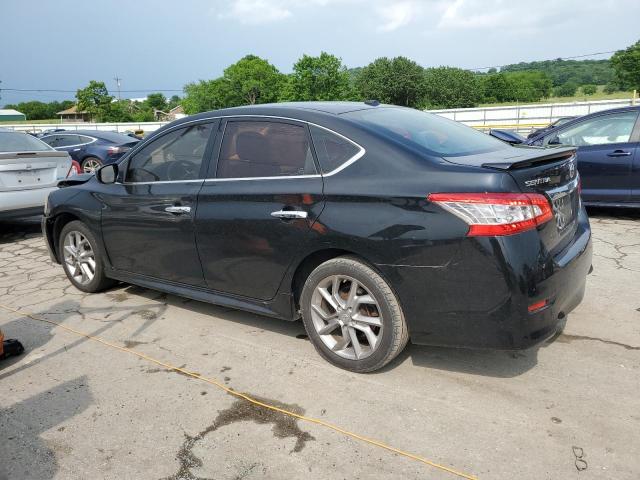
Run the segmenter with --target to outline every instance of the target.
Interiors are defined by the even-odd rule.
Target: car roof
[[[585,115],[575,117],[571,120],[563,124],[561,128],[565,128],[580,122],[587,119],[599,116],[599,115],[617,113],[621,113],[629,111],[640,111],[640,106],[628,106],[626,107],[622,107],[611,109],[601,110]],[[551,130],[546,130],[527,140],[531,142],[535,141],[549,134],[553,131],[558,131],[555,129]]]
[[[121,142],[132,142],[136,140],[136,139],[122,133],[114,132],[110,131],[90,130],[63,130],[65,131],[51,132],[46,134],[46,136],[65,135],[83,135],[106,140],[116,143]]]
[[[273,103],[226,108],[197,114],[176,121],[172,125],[209,118],[213,116],[252,115],[261,116],[266,115],[273,116],[286,116],[293,119],[306,120],[320,116],[335,117],[344,113],[361,110],[372,109],[380,107],[393,107],[395,106],[375,103],[335,101],[309,101],[305,102],[293,102]]]

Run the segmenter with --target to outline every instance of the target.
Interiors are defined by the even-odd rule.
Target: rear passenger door
[[[257,117],[253,118],[233,118],[222,121],[220,127],[224,134],[218,136],[215,151],[219,152],[198,197],[198,209],[196,215],[196,237],[207,287],[220,292],[269,301],[275,296],[281,281],[293,258],[315,236],[314,224],[323,207],[323,180],[317,170],[308,125],[300,122]]]

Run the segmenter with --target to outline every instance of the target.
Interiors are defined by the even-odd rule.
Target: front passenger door
[[[201,286],[205,283],[196,247],[194,222],[197,206],[197,195],[203,183],[204,173],[208,165],[214,134],[217,129],[217,121],[200,123],[170,130],[144,146],[120,165],[119,182],[108,186],[107,192],[100,195],[105,207],[102,213],[102,229],[105,246],[112,265],[118,270],[181,284]]]
[[[585,202],[600,203],[626,203],[630,201],[632,188],[632,168],[638,145],[637,131],[633,128],[637,122],[638,112],[634,110],[598,115],[556,130],[545,139],[544,145],[569,145],[578,147],[578,168],[582,183],[582,196]]]

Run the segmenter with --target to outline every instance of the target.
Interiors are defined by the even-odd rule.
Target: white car
[[[57,182],[74,173],[71,158],[67,152],[57,151],[42,141],[28,134],[0,128],[0,219],[31,216],[42,214],[46,200],[50,192],[57,189]]]

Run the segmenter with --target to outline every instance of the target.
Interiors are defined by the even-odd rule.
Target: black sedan
[[[79,163],[83,172],[91,173],[101,166],[115,162],[140,141],[136,138],[115,132],[91,130],[62,130],[43,135],[40,139],[58,151],[67,151],[73,159]]]
[[[311,340],[322,357],[343,368],[362,372],[380,369],[401,351],[409,339],[419,344],[510,349],[528,348],[555,333],[565,316],[581,302],[591,262],[590,226],[580,200],[574,149],[515,148],[463,125],[413,109],[372,104],[327,102],[279,104],[235,108],[201,114],[173,122],[151,135],[115,164],[102,167],[95,175],[81,175],[64,181],[50,197],[42,226],[53,260],[62,264],[70,281],[83,292],[98,292],[120,281],[288,320],[302,319]]]

